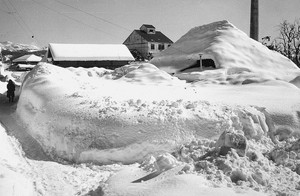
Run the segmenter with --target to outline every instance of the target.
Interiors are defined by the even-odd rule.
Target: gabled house
[[[24,55],[18,58],[17,58],[12,61],[15,66],[16,70],[21,71],[25,71],[33,69],[42,59],[42,57],[34,55],[35,54],[27,54],[29,55]]]
[[[129,36],[123,43],[123,44],[127,46],[131,53],[137,55],[134,55],[137,60],[142,59],[151,59],[156,54],[165,49],[173,44],[173,42],[166,36],[161,32],[156,30],[154,26],[146,24],[143,24],[140,28],[139,30],[134,30]]]
[[[126,46],[122,44],[62,44],[50,43],[47,52],[43,61],[45,61],[61,67],[83,67],[87,68],[94,67],[101,67],[109,69],[114,69],[122,66],[127,64],[131,61],[134,61],[134,58]]]
[[[29,55],[25,55],[15,59],[13,61],[14,64],[30,64],[35,65],[42,60],[42,57],[37,56],[33,54],[27,54]]]

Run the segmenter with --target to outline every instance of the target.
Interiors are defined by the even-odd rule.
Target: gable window
[[[153,44],[151,44],[151,50],[154,50],[155,49],[155,45]]]
[[[158,49],[160,50],[164,50],[164,44],[159,44]]]

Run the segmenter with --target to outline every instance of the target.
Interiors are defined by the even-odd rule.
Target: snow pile
[[[135,63],[112,70],[100,68],[62,68],[42,62],[26,75],[18,78],[22,83],[15,119],[23,132],[32,136],[52,159],[63,163],[80,164],[69,166],[51,162],[31,161],[10,151],[12,155],[0,162],[6,168],[22,168],[13,170],[23,177],[30,194],[32,181],[38,195],[83,195],[87,194],[126,195],[253,195],[297,195],[300,189],[299,164],[300,97],[299,82],[299,70],[287,59],[268,50],[260,44],[250,39],[242,32],[226,21],[222,21],[193,29],[154,60],[162,70],[149,63]],[[174,72],[186,68],[196,61],[199,51],[203,53],[203,59],[212,58],[218,69],[211,69],[200,72],[187,72],[174,74],[182,79],[187,79],[190,83],[168,74],[163,69]],[[101,168],[93,164],[112,164]],[[20,160],[18,165],[13,165],[10,160]],[[0,138],[9,138],[5,134]]]
[[[217,140],[205,139],[197,139],[179,146],[171,154],[167,153],[154,156],[150,156],[141,164],[139,168],[134,167],[126,168],[121,171],[111,178],[105,191],[114,195],[122,195],[122,193],[127,192],[131,195],[163,195],[163,191],[177,195],[196,195],[201,193],[204,195],[213,195],[221,194],[219,191],[224,195],[236,195],[240,194],[259,195],[263,193],[267,195],[298,195],[300,188],[299,141],[292,137],[288,137],[279,142],[277,136],[274,137],[273,133],[269,132],[270,122],[266,116],[252,108],[243,111],[238,108],[238,116],[244,115],[242,118],[232,117],[234,122],[232,129],[224,132]],[[246,116],[250,111],[254,112],[257,115]],[[142,181],[136,181],[140,176],[144,176]],[[159,176],[154,175],[160,171],[164,171]]]
[[[112,173],[119,170],[116,166],[107,167],[80,165],[64,165],[53,162],[40,161],[36,161],[28,159],[24,156],[24,153],[18,141],[13,137],[7,135],[1,124],[0,127],[0,195],[20,195],[24,196],[45,195],[84,195],[88,193],[96,192],[99,185],[103,185],[104,183]]]
[[[79,76],[78,72],[74,72],[48,64],[39,65],[25,77],[17,109],[20,118],[27,126],[27,131],[43,146],[44,150],[53,156],[76,162],[86,162],[111,163],[115,162],[132,163],[143,159],[147,154],[160,151],[170,151],[178,145],[192,140],[196,138],[216,138],[223,132],[234,127],[253,126],[249,129],[250,134],[259,136],[266,132],[263,117],[251,118],[258,115],[256,110],[243,108],[236,111],[225,105],[219,104],[213,104],[199,99],[192,88],[188,88],[187,84],[159,70],[150,64],[143,64],[135,69],[128,67],[131,71],[125,71],[125,75],[113,80],[105,78],[105,74],[100,77]],[[155,85],[160,83],[160,89]],[[242,110],[248,110],[241,115]],[[109,76],[113,72],[106,72]],[[255,129],[255,133],[250,132]]]
[[[230,84],[245,84],[261,82],[280,79],[280,80],[289,81],[300,75],[300,71],[294,63],[285,57],[278,53],[270,50],[262,44],[251,39],[243,32],[227,21],[217,22],[193,28],[183,36],[170,47],[163,51],[151,60],[150,62],[159,68],[171,73],[178,73],[178,77],[192,81],[199,80],[207,83]],[[210,59],[214,61],[216,69],[210,70],[203,72],[195,72],[191,74],[183,74],[179,72],[196,64],[200,53],[202,54],[202,59]]]
[[[22,151],[18,143],[14,137],[10,137],[6,134],[4,129],[1,124],[0,129],[0,141],[1,145],[0,152],[0,177],[1,175],[0,182],[0,195],[26,195],[31,196],[29,195],[34,195],[34,187],[31,180],[27,178],[23,175],[19,173],[18,169],[22,167],[30,167],[26,163],[26,161],[22,155]],[[18,178],[18,181],[14,180]],[[12,169],[9,168],[14,168]]]
[[[154,84],[152,83],[159,84],[170,84],[174,85],[178,83],[178,85],[179,85],[184,82],[181,81],[177,78],[173,77],[166,73],[167,72],[162,71],[152,64],[147,63],[142,65],[141,65],[135,70],[131,70],[119,80],[123,80],[127,82],[145,84]]]
[[[92,161],[101,163],[118,162],[131,163],[141,159],[150,152],[172,149],[176,145],[196,137],[212,137],[217,135],[228,126],[228,116],[222,107],[195,100],[185,100],[185,93],[195,93],[180,87],[168,86],[177,79],[172,80],[151,65],[143,65],[139,68],[130,72],[118,80],[107,80],[93,76],[90,80],[84,80],[66,69],[47,64],[43,64],[38,66],[25,77],[18,105],[17,112],[23,122],[27,125],[29,133],[40,142],[47,152],[71,161]],[[161,78],[156,83],[170,84],[159,89],[155,85],[145,88],[144,85],[127,82],[127,78],[137,81],[148,81],[156,75]],[[140,74],[142,69],[155,71],[153,73]],[[206,110],[212,108],[217,111]],[[209,120],[211,125],[207,126]],[[199,131],[200,126],[203,132]]]
[[[2,48],[2,50],[6,50],[11,52],[14,51],[18,51],[23,50],[21,51],[26,51],[30,52],[40,50],[40,48],[36,46],[32,45],[22,44],[18,44],[8,41],[4,41],[6,42],[0,42],[0,48]]]

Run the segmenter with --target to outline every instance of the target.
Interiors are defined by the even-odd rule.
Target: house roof
[[[148,34],[143,31],[139,30],[133,30],[147,41],[150,42],[155,42],[170,43],[174,43],[169,38],[159,31],[156,31],[155,34]]]
[[[37,62],[41,61],[42,58],[33,54],[28,54],[30,55],[25,55],[20,57],[13,60],[14,63],[21,62]]]
[[[147,28],[156,28],[152,25],[146,24],[141,25],[144,26]]]
[[[126,46],[122,44],[64,44],[50,43],[48,49],[51,51],[52,57],[54,61],[133,61],[134,58]]]

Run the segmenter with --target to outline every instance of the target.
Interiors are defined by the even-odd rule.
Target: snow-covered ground
[[[26,74],[6,73],[8,78],[14,79],[19,84],[17,102],[9,105],[5,96],[5,82],[0,82],[0,119],[2,123],[0,130],[0,192],[9,195],[161,195],[300,195],[300,93],[299,86],[300,70],[286,58],[269,50],[249,38],[242,32],[225,20],[192,29],[172,46],[148,63],[133,63],[114,70],[108,70],[101,68],[61,68],[50,64],[42,63]],[[195,63],[198,53],[203,53],[203,58],[213,59],[218,69],[179,71]],[[164,71],[175,73],[173,76]],[[185,50],[185,54],[177,53]]]

